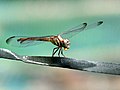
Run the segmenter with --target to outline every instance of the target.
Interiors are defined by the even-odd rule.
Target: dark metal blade
[[[10,51],[6,49],[0,48],[0,58],[10,59],[20,61],[22,61],[29,64],[29,63],[32,64],[42,65],[46,66],[59,67],[71,69],[85,71],[99,73],[107,74],[116,75],[120,75],[120,64],[118,63],[101,62],[95,61],[83,60],[79,60],[71,58],[61,57],[56,57],[40,56],[25,56],[19,55]]]

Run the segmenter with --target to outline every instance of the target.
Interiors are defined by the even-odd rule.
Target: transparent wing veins
[[[102,21],[98,21],[98,22],[88,25],[86,24],[88,23],[84,23],[73,28],[72,28],[69,30],[60,34],[58,35],[60,35],[64,38],[70,38],[74,36],[80,32],[86,30],[94,28],[102,24],[104,22]]]

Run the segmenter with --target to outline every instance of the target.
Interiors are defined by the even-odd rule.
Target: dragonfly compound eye
[[[69,49],[70,47],[70,41],[68,39],[64,39],[64,48]]]

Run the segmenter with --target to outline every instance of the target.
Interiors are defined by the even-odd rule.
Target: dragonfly
[[[65,50],[65,51],[69,49],[70,47],[70,41],[69,39],[71,38],[82,31],[91,29],[101,25],[103,22],[104,21],[99,21],[88,25],[87,23],[83,23],[76,26],[64,32],[60,33],[56,35],[52,35],[46,36],[37,37],[21,36],[13,36],[9,37],[6,41],[6,43],[11,45],[13,46],[22,47],[26,47],[39,44],[45,42],[50,42],[56,46],[58,46],[54,48],[52,52],[52,56],[53,58],[58,51],[58,55],[60,58],[60,54],[61,55],[65,57],[64,53],[63,55],[63,50]]]

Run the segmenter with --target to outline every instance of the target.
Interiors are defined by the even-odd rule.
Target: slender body
[[[55,36],[45,37],[41,38],[43,37],[35,37],[21,38],[17,39],[18,42],[23,43],[26,41],[45,41],[50,42],[55,45],[57,46],[57,47],[53,49],[53,53],[52,55],[53,57],[55,53],[59,50],[58,56],[59,55],[60,57],[60,53],[64,56],[62,48],[63,46],[64,50],[68,50],[70,46],[70,41],[68,39],[64,39],[59,35]],[[6,41],[8,42],[10,39],[15,38],[15,36],[14,36],[10,38]]]
[[[50,42],[55,45],[58,46],[53,49],[52,57],[53,56],[54,56],[58,50],[58,55],[59,57],[61,53],[64,57],[63,50],[62,48],[64,48],[64,50],[68,50],[70,47],[70,41],[67,39],[70,38],[75,35],[84,30],[90,29],[100,25],[104,22],[102,21],[100,21],[95,23],[88,25],[86,24],[88,23],[84,23],[73,28],[65,32],[61,33],[57,35],[46,36],[40,37],[34,37],[18,36],[13,36],[7,39],[6,41],[7,43],[12,45],[15,46],[25,46],[25,47],[27,46],[36,45],[36,44],[41,42],[43,41]]]

